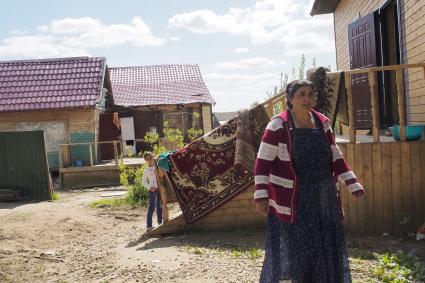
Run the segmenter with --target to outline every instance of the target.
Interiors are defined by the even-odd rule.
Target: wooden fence
[[[349,232],[364,234],[381,234],[387,232],[393,234],[404,234],[408,232],[414,232],[425,220],[425,141],[416,141],[412,142],[372,143],[355,143],[339,144],[347,161],[366,189],[366,196],[362,199],[356,199],[350,196],[344,185],[340,185],[343,198],[344,208],[346,215],[346,227]]]
[[[356,130],[354,126],[354,111],[353,104],[352,81],[352,76],[359,74],[368,74],[368,82],[370,90],[373,124],[372,128],[373,132],[373,142],[380,142],[379,130],[380,128],[380,113],[377,87],[378,83],[377,78],[377,73],[383,71],[388,71],[395,72],[398,103],[398,112],[400,119],[399,123],[400,125],[400,141],[406,141],[406,129],[405,131],[406,121],[405,94],[403,91],[404,82],[403,81],[403,72],[410,69],[419,68],[423,70],[423,77],[425,80],[425,63],[418,63],[416,64],[406,64],[383,66],[349,70],[344,71],[345,84],[347,92],[348,102],[349,130],[349,136],[350,142],[356,143]]]

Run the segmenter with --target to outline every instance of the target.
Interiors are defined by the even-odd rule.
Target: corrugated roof
[[[175,65],[157,65],[134,67],[129,67],[109,68],[115,105],[124,106],[162,105],[177,104],[204,103],[212,104],[214,102],[202,78],[198,65],[181,64]]]
[[[100,98],[104,73],[105,61],[105,57],[74,57],[72,58],[65,58],[7,61],[0,62],[0,112],[38,110],[42,110],[60,108],[93,107]]]

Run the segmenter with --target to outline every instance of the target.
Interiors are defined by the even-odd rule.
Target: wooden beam
[[[400,140],[404,142],[406,139],[405,124],[406,126],[405,115],[405,106],[403,90],[403,71],[402,69],[398,69],[397,71],[396,69],[396,82],[398,97],[398,108],[399,114],[400,134]]]
[[[355,143],[356,142],[356,138],[354,126],[354,111],[353,106],[352,91],[351,80],[351,76],[348,72],[344,74],[345,78],[345,86],[347,91],[348,103],[349,126],[349,139],[351,143]]]
[[[70,150],[70,146],[68,145],[64,145],[63,152],[63,166],[65,167],[69,167],[71,165]]]
[[[408,68],[423,68],[425,67],[425,63],[419,63],[415,64],[408,64],[392,65],[376,67],[373,67],[361,69],[357,69],[344,71],[345,74],[357,74],[368,73],[371,71],[377,72],[378,71],[383,71],[394,70],[392,71],[402,70]]]
[[[165,172],[159,167],[158,166],[156,160],[155,161],[155,172],[159,189],[162,206],[162,209],[163,223],[167,223],[169,220],[168,200],[166,190],[167,190],[167,186],[165,180]]]
[[[89,148],[90,162],[90,166],[93,167],[93,161],[92,148],[92,144],[89,144]]]
[[[63,156],[62,145],[59,145],[58,150],[60,151],[58,152],[59,158],[59,168],[63,168]]]
[[[118,155],[117,142],[115,141],[113,143],[114,149],[114,153],[115,163],[117,167],[118,165]]]
[[[380,141],[379,132],[380,123],[379,114],[379,106],[376,88],[377,82],[376,72],[372,71],[371,70],[368,74],[369,82],[371,97],[372,117],[373,117],[373,142],[378,142]]]

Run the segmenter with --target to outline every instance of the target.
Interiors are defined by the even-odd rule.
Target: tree
[[[266,95],[267,94],[266,98],[267,100],[271,98],[285,90],[287,85],[289,82],[289,76],[286,72],[285,74],[281,73],[280,76],[280,82],[279,87],[275,86],[273,91],[271,92],[267,91]],[[306,55],[302,54],[299,67],[297,68],[293,67],[292,66],[291,73],[291,81],[298,79],[304,79],[305,77],[305,56]],[[315,64],[315,59],[313,59],[313,63]],[[298,68],[298,72],[297,71]]]

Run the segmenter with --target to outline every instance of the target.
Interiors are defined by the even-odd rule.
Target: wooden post
[[[402,75],[403,69],[397,69],[396,72],[396,82],[398,97],[398,108],[399,114],[400,134],[400,140],[404,142],[406,139],[405,124],[406,126],[405,115],[405,106],[403,90],[403,77]]]
[[[345,86],[347,91],[348,105],[349,125],[349,139],[351,143],[355,143],[356,142],[356,138],[354,126],[354,111],[353,106],[352,91],[351,78],[351,74],[347,73],[345,75],[344,73],[345,79]]]
[[[118,165],[118,152],[117,145],[116,141],[113,142],[114,149],[114,153],[115,163],[117,167]]]
[[[371,97],[372,114],[373,120],[373,142],[378,142],[380,141],[379,132],[380,122],[379,111],[379,107],[376,88],[376,84],[377,80],[376,73],[373,71],[369,71],[368,75]]]
[[[119,141],[120,145],[121,153],[121,162],[124,163],[124,156],[125,152],[124,148],[125,150],[124,146],[123,141]],[[118,157],[118,153],[117,151],[117,155]]]
[[[69,167],[71,165],[70,158],[70,153],[69,149],[70,145],[69,144],[65,144],[67,145],[64,145],[63,152],[63,164],[65,168]]]
[[[59,145],[58,150],[60,151],[58,152],[59,158],[59,168],[63,168],[63,157],[62,146],[64,145]]]
[[[93,160],[92,149],[92,145],[93,144],[89,143],[89,147],[90,161],[90,166],[93,167]]]
[[[165,174],[163,170],[157,166],[156,160],[155,162],[155,172],[160,192],[161,201],[162,205],[163,223],[165,223],[169,221],[168,201],[167,194],[166,192],[167,188],[165,181]]]

